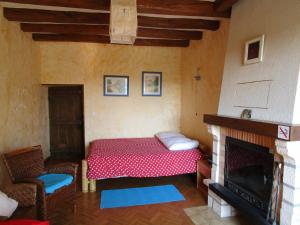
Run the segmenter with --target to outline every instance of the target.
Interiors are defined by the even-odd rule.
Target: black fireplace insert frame
[[[266,147],[247,142],[230,137],[226,137],[225,142],[225,157],[224,180],[224,186],[234,193],[242,198],[258,209],[262,211],[263,215],[267,215],[268,211],[268,207],[271,195],[272,189],[273,177],[274,159],[274,155],[270,153],[270,149]],[[272,161],[270,177],[271,178],[270,183],[270,192],[268,197],[267,195],[267,200],[264,200],[252,193],[250,189],[243,188],[242,186],[237,184],[230,179],[229,174],[229,153],[231,145],[239,146],[243,149],[247,150],[250,152],[256,152],[260,154],[258,155],[263,155],[268,158]]]

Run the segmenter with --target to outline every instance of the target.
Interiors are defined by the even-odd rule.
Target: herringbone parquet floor
[[[77,202],[77,209],[75,214],[73,214],[71,209],[61,206],[58,213],[51,222],[51,225],[193,225],[192,221],[189,218],[184,212],[184,208],[187,208],[195,206],[205,205],[205,201],[206,197],[202,196],[200,192],[196,188],[196,177],[193,175],[184,175],[180,176],[155,178],[144,178],[140,179],[132,178],[121,178],[98,181],[97,186],[97,192],[93,193],[80,193],[80,184],[78,185]],[[186,201],[179,202],[131,207],[110,209],[100,209],[100,191],[106,189],[128,188],[133,187],[140,187],[156,185],[163,185],[166,184],[174,184],[186,198]]]
[[[180,176],[160,178],[146,178],[141,179],[123,178],[98,181],[97,186],[97,192],[84,194],[82,193],[78,193],[77,207],[77,212],[75,215],[71,214],[67,214],[64,216],[57,216],[57,225],[65,224],[66,225],[158,225],[162,224],[179,225],[186,225],[193,224],[184,212],[184,208],[205,204],[204,198],[195,187],[195,176],[185,175],[184,176]],[[138,187],[156,185],[161,185],[163,184],[174,184],[186,198],[186,201],[173,203],[141,206],[133,207],[110,209],[99,209],[100,197],[100,190],[121,188]]]

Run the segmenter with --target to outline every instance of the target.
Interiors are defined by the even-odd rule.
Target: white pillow
[[[9,198],[7,195],[0,191],[0,216],[3,217],[10,217],[16,209],[18,205],[18,202],[13,199]]]
[[[197,148],[199,146],[199,142],[195,140],[191,140],[190,138],[190,141],[185,143],[177,143],[172,145],[172,146],[168,149],[172,151],[183,150],[191,150]]]
[[[185,136],[178,132],[170,131],[166,132],[160,132],[154,135],[156,136],[156,137],[160,139],[162,138],[177,137],[185,137]]]
[[[189,150],[197,148],[199,146],[199,142],[195,140],[192,140],[183,136],[184,137],[176,137],[160,138],[160,140],[168,149],[173,151],[182,150]]]

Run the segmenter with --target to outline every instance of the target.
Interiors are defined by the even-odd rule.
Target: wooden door
[[[51,157],[61,159],[65,159],[84,158],[84,137],[83,102],[83,86],[60,86],[58,87],[49,87],[48,93],[49,99],[49,109],[50,131],[50,147]]]

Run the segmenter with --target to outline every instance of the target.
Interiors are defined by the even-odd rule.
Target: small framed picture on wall
[[[160,72],[142,72],[142,96],[162,96],[162,73]]]
[[[264,35],[246,42],[245,46],[244,63],[245,65],[249,64],[258,63],[263,61],[264,43],[264,39],[265,39]]]
[[[104,78],[104,96],[129,96],[129,76],[125,76],[109,75],[105,75]]]

